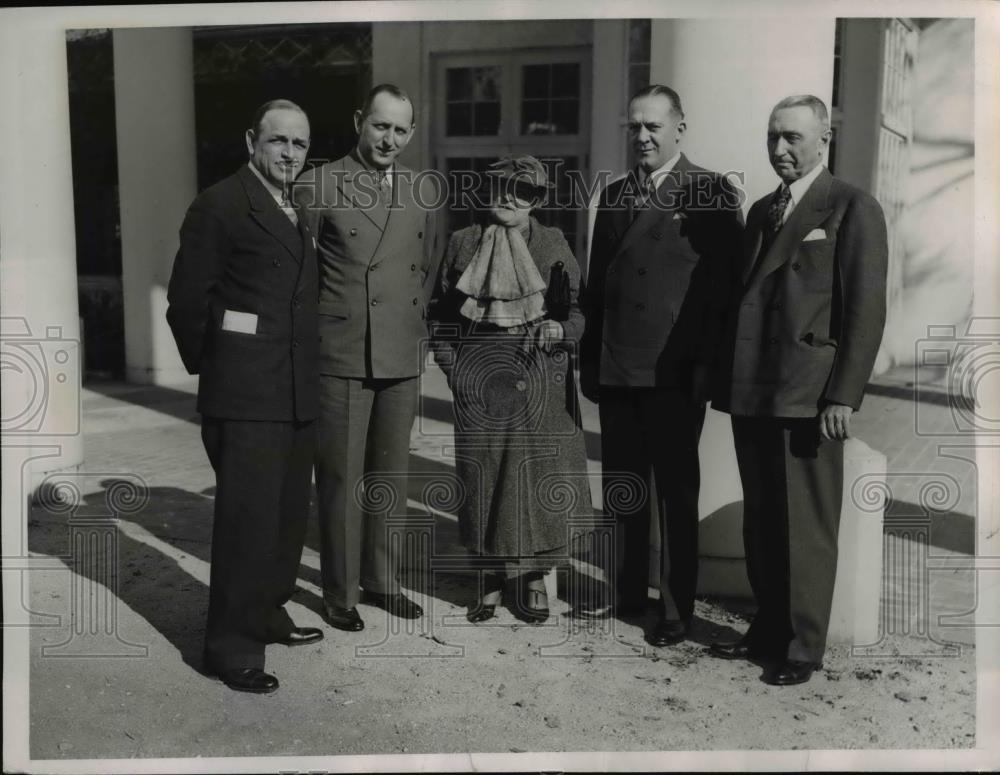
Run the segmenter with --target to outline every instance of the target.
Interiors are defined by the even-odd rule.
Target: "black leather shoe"
[[[487,621],[491,619],[495,616],[495,605],[485,604],[481,602],[477,602],[474,606],[470,607],[466,615],[467,620],[471,623],[478,623]]]
[[[385,610],[392,615],[405,619],[419,619],[423,614],[423,609],[416,603],[400,593],[386,594],[367,592],[367,597],[372,604]]]
[[[355,607],[346,608],[328,603],[324,603],[324,618],[327,623],[338,629],[350,632],[357,632],[363,630],[365,625]]]
[[[299,646],[317,642],[323,639],[324,635],[320,629],[311,627],[303,628],[296,627],[291,630],[285,638],[281,639],[278,643],[288,646]]]
[[[753,647],[746,638],[742,638],[736,642],[724,643],[720,642],[711,644],[708,650],[711,655],[720,658],[730,660],[737,660],[757,658],[762,656],[761,652]]]
[[[509,608],[516,618],[530,624],[541,624],[548,620],[550,612],[548,605],[548,599],[541,575],[530,574],[514,580],[513,604]]]
[[[217,675],[229,688],[238,691],[262,694],[271,693],[279,689],[279,683],[276,677],[259,668],[238,668],[218,671]]]
[[[763,681],[772,685],[793,685],[805,683],[810,679],[814,671],[822,667],[821,663],[806,662],[788,659],[763,674]]]
[[[684,621],[675,619],[669,619],[661,617],[657,622],[653,630],[648,637],[648,642],[654,646],[667,646],[676,644],[684,640],[688,635],[690,628]]]

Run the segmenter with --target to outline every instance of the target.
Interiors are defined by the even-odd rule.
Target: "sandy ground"
[[[404,581],[428,613],[419,623],[406,625],[365,604],[358,607],[369,626],[361,633],[346,634],[322,624],[315,517],[306,543],[296,596],[288,608],[299,625],[322,627],[327,637],[318,645],[301,648],[268,647],[267,666],[281,680],[281,690],[267,697],[235,693],[201,671],[214,481],[204,458],[190,395],[120,385],[106,394],[84,393],[87,464],[77,483],[85,501],[70,511],[35,506],[29,516],[28,546],[34,563],[23,600],[30,616],[30,754],[36,760],[123,758],[493,752],[702,751],[837,749],[968,749],[976,744],[976,652],[971,645],[942,646],[939,628],[925,633],[898,627],[868,649],[835,643],[826,654],[825,669],[803,686],[775,688],[762,683],[760,666],[716,660],[703,652],[716,638],[735,638],[747,627],[747,603],[699,599],[693,639],[673,648],[650,648],[642,637],[653,616],[583,629],[565,616],[568,585],[563,577],[549,624],[521,625],[504,608],[490,624],[468,626],[463,615],[476,594],[474,579],[456,572],[435,572],[429,583],[412,574]],[[117,498],[118,523],[103,517],[117,476],[132,476],[149,488],[147,504]],[[923,611],[966,611],[976,606],[966,578],[961,595],[951,594],[946,609],[928,597]],[[454,545],[454,524],[438,523],[443,544]],[[436,464],[417,456],[415,471]],[[893,585],[871,594],[895,594]]]
[[[969,646],[950,657],[934,656],[926,640],[895,638],[874,645],[868,656],[837,645],[828,652],[824,670],[803,686],[774,688],[760,681],[761,669],[749,663],[720,661],[704,654],[706,643],[744,631],[747,617],[738,604],[699,600],[693,641],[665,649],[643,643],[643,619],[582,627],[564,615],[566,604],[556,600],[549,624],[522,625],[504,608],[495,621],[471,627],[462,616],[475,593],[472,579],[456,574],[436,575],[431,595],[416,594],[429,613],[419,624],[402,623],[365,604],[359,608],[369,627],[362,633],[346,634],[321,624],[316,594],[303,588],[289,607],[298,624],[324,626],[325,641],[302,649],[269,646],[268,666],[283,683],[276,695],[258,696],[235,693],[199,671],[207,588],[196,578],[207,547],[207,523],[187,539],[187,548],[174,558],[156,549],[155,524],[123,524],[117,598],[95,583],[101,568],[56,569],[31,573],[31,610],[64,616],[63,625],[33,627],[31,638],[31,751],[33,758],[154,757],[551,751],[640,751],[766,749],[955,748],[975,745],[975,654]],[[52,557],[66,551],[66,518],[36,511],[32,524],[32,550]],[[118,636],[72,631],[68,615],[73,595],[113,623]]]

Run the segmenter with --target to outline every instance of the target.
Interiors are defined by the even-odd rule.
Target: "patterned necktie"
[[[778,194],[772,201],[767,210],[767,222],[769,235],[773,237],[782,226],[784,214],[790,201],[791,197],[790,189],[787,185],[782,184]]]
[[[377,180],[379,187],[379,198],[382,205],[387,208],[390,206],[392,198],[392,187],[388,177],[389,173],[386,171],[381,171],[377,173]]]

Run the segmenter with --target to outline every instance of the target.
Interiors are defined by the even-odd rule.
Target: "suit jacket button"
[[[526,382],[523,380],[518,380],[515,385],[516,390],[522,392],[526,390],[527,386]]]
[[[416,271],[416,266],[415,264],[411,264],[411,271]]]
[[[412,303],[413,305],[417,305],[418,303],[418,298],[413,298]]]
[[[423,234],[422,230],[421,232],[420,230],[417,235],[418,239],[422,238]]]
[[[797,263],[793,263],[791,268],[795,271],[799,271],[801,267],[801,263],[795,262]]]
[[[636,309],[640,311],[644,311],[646,307],[647,306],[643,303],[637,303],[635,306]]]
[[[770,336],[769,341],[771,344],[776,344],[778,341],[777,337],[771,337]]]
[[[273,259],[272,263],[274,267],[280,267],[281,263],[278,259]]]
[[[379,263],[374,263],[376,264],[372,264],[369,268],[369,271],[375,271],[379,265]]]
[[[298,347],[298,343],[299,344],[297,339],[293,339],[292,343],[292,347],[293,349]]]
[[[642,267],[638,269],[638,274],[641,275],[645,275],[646,273],[646,269],[643,267]]]
[[[350,233],[351,236],[356,236],[357,234],[357,229],[355,228],[351,228],[349,233]]]
[[[372,307],[373,306],[377,306],[378,302],[378,300],[377,299],[373,299],[371,302]]]

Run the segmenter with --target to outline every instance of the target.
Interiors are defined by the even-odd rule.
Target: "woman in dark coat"
[[[488,224],[471,226],[452,234],[443,263],[433,305],[435,359],[447,376],[454,399],[456,471],[466,490],[458,515],[462,540],[469,551],[493,566],[485,575],[483,594],[466,616],[473,622],[491,619],[505,586],[514,599],[506,601],[516,617],[539,623],[549,616],[543,573],[567,557],[567,517],[592,514],[585,451],[571,360],[585,323],[578,304],[581,271],[560,229],[543,226],[529,214],[542,202],[549,186],[544,166],[531,156],[504,159],[494,165]]]

